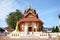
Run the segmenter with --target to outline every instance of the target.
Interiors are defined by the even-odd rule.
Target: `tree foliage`
[[[59,29],[57,25],[55,31],[58,32],[59,32]]]
[[[42,24],[41,29],[43,32],[43,26]]]
[[[55,28],[53,26],[52,31],[53,32],[55,32]]]
[[[19,21],[22,17],[22,13],[18,10],[15,11],[17,12],[12,12],[7,16],[6,21],[9,29],[15,29],[15,28],[17,21]]]
[[[59,32],[59,29],[57,25],[55,29],[53,26],[52,31],[53,32]]]

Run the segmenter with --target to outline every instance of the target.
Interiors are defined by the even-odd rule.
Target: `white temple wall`
[[[24,31],[27,32],[28,30],[27,31],[28,27],[28,24],[30,23],[25,23],[24,27]],[[33,24],[33,28],[36,28],[36,22],[31,23]]]
[[[27,33],[28,29],[28,23],[26,22],[24,26],[24,32]]]
[[[33,22],[33,25],[35,29],[36,27],[36,22]]]
[[[28,24],[30,23],[26,22],[24,25],[24,32],[27,33],[28,31]],[[36,28],[36,22],[32,22],[33,28],[37,29]]]
[[[58,34],[60,37],[60,33],[49,33],[51,37],[56,37]]]

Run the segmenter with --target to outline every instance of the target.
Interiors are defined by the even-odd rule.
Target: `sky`
[[[7,25],[6,21],[7,15],[9,15],[10,12],[16,11],[16,9],[19,9],[23,14],[24,12],[24,10],[29,8],[30,5],[33,9],[35,9],[37,14],[38,14],[40,20],[42,20],[44,24],[42,25],[45,27],[50,28],[54,26],[58,26],[59,25],[59,21],[58,14],[60,14],[60,0],[0,0],[0,27],[7,27]]]

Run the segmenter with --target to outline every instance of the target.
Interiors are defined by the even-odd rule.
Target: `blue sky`
[[[39,16],[39,20],[40,18],[44,23],[44,25],[42,26],[49,28],[60,24],[59,23],[58,15],[60,12],[60,0],[0,0],[0,27],[6,27],[7,25],[6,21],[7,15],[11,12],[17,10],[15,9],[19,9],[19,10],[23,12],[21,13],[23,13],[25,9],[29,8],[30,4],[32,8],[35,9]]]

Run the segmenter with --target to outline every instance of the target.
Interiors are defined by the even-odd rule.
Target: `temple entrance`
[[[28,31],[31,32],[32,32],[32,27],[28,27]]]
[[[32,34],[32,27],[28,27],[28,34]]]

